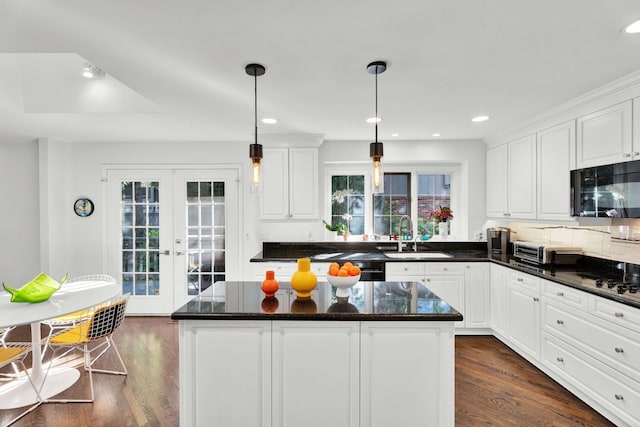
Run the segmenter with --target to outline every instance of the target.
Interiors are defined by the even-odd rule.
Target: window
[[[434,233],[434,226],[433,222],[428,220],[431,211],[439,208],[440,206],[447,207],[451,207],[450,175],[418,174],[417,177],[418,184],[417,193],[418,204],[417,215],[417,230],[420,235],[430,234]]]
[[[453,207],[454,213],[460,213],[455,211],[462,193],[459,187],[461,169],[459,165],[449,164],[445,165],[405,165],[387,166],[387,170],[384,174],[384,192],[380,194],[371,193],[370,171],[357,165],[334,165],[326,170],[327,176],[327,197],[330,202],[326,206],[326,211],[330,216],[331,224],[335,226],[339,223],[348,224],[352,235],[374,234],[379,236],[398,235],[429,235],[434,233],[434,222],[429,219],[430,212],[441,207]],[[449,221],[448,226],[459,233],[461,222]],[[400,219],[406,214],[412,221],[402,221],[402,230],[399,229]]]
[[[340,223],[346,224],[350,233],[358,235],[365,234],[365,210],[364,175],[335,175],[331,177],[331,224],[334,226]]]
[[[384,193],[374,195],[373,226],[374,234],[386,235],[405,234],[410,234],[413,232],[408,227],[408,221],[406,226],[401,230],[398,228],[401,216],[411,214],[411,196],[410,173],[384,173]]]

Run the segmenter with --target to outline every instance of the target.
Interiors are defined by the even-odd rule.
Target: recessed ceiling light
[[[488,120],[489,118],[489,116],[483,115],[479,116],[477,116],[473,118],[472,117],[472,122],[483,122]]]
[[[90,63],[86,63],[82,71],[82,76],[88,79],[91,79],[101,77],[105,75],[104,71]]]
[[[392,133],[391,136],[393,137],[397,137],[401,134],[397,133]]]
[[[366,121],[369,123],[377,123],[381,121],[382,119],[378,117],[371,117],[366,119]]]
[[[277,123],[277,119],[271,118],[263,118],[262,121],[263,123],[268,124],[273,124]]]
[[[438,137],[442,135],[439,133],[434,133],[433,132],[432,137]]]
[[[632,34],[640,33],[640,19],[639,19],[624,27],[624,31],[627,33]]]

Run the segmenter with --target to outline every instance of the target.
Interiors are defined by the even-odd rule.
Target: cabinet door
[[[465,265],[464,274],[464,297],[465,301],[464,322],[466,328],[486,328],[490,327],[490,317],[491,311],[489,269],[490,265],[486,263],[470,263]]]
[[[361,426],[401,426],[454,427],[454,338],[451,324],[436,326],[439,322],[393,322],[376,321],[362,322],[361,345]],[[331,407],[317,409],[309,418],[313,421],[316,413],[330,411]],[[311,425],[307,422],[298,425]]]
[[[272,388],[273,426],[350,426],[359,427],[360,358],[360,331],[359,322],[273,321],[273,363]],[[252,425],[235,423],[226,425]],[[318,407],[318,402],[322,402],[322,407]]]
[[[500,334],[504,336],[508,327],[508,294],[507,271],[505,267],[498,266],[493,264],[491,267],[491,284],[490,288],[491,296],[491,327]]]
[[[509,312],[507,336],[518,349],[537,361],[540,351],[540,301],[539,296],[529,291],[519,284],[510,284],[508,296]]]
[[[459,312],[466,318],[464,300],[464,276],[427,276],[424,283],[426,287]],[[465,321],[453,322],[456,328],[464,327]]]
[[[317,219],[319,216],[317,148],[290,148],[289,153],[289,210],[290,218],[295,219]]]
[[[582,117],[577,119],[577,167],[582,168],[632,160],[633,153],[632,148],[632,101],[629,100]]]
[[[240,321],[180,320],[181,343],[179,348],[180,376],[180,425],[189,426],[204,426],[211,425],[213,419],[217,425],[271,426],[271,326],[270,322],[252,321]]]
[[[537,133],[537,160],[538,164],[537,171],[538,186],[537,191],[537,219],[562,220],[570,220],[570,170],[575,168],[575,121],[571,121]]]
[[[507,209],[507,146],[504,145],[486,150],[486,213],[487,217],[503,217],[508,214]]]
[[[508,192],[508,213],[510,218],[536,219],[536,139],[535,135],[531,135],[512,142],[508,144],[508,180],[507,184]]]
[[[288,149],[284,148],[264,148],[264,158],[261,166],[262,170],[261,185],[260,206],[261,210],[260,215],[262,219],[289,219],[289,190]]]

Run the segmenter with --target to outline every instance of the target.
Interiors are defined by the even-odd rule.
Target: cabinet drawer
[[[570,306],[581,309],[587,309],[589,296],[587,293],[562,285],[546,280],[542,280],[542,295],[553,300],[559,301]]]
[[[462,263],[454,263],[449,262],[445,263],[425,263],[425,273],[427,274],[431,273],[432,274],[445,275],[450,274],[455,275],[464,274],[463,265]]]
[[[562,342],[545,333],[543,337],[543,364],[572,384],[582,392],[588,395],[600,405],[629,425],[638,425],[640,418],[640,383],[625,377],[621,374],[569,345]]]
[[[534,276],[528,274],[515,271],[509,271],[508,280],[509,282],[525,288],[535,293],[539,293],[539,287],[540,279]]]
[[[594,306],[593,313],[599,317],[619,325],[626,327],[640,333],[640,309],[629,306],[601,298],[594,298]]]
[[[389,262],[385,264],[386,273],[387,277],[399,276],[410,275],[418,275],[423,276],[425,271],[425,264],[422,262]]]
[[[561,337],[582,350],[590,354],[602,362],[640,381],[640,335],[587,314],[581,314],[567,307],[545,301],[543,316],[543,329]]]

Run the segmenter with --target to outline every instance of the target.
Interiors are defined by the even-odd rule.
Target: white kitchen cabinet
[[[577,168],[582,168],[640,159],[640,148],[633,146],[632,135],[632,99],[581,117],[577,119]]]
[[[273,321],[273,346],[272,405],[274,426],[359,426],[360,353],[360,328],[358,322]],[[323,402],[323,416],[319,418],[312,415],[319,410],[317,402]]]
[[[493,264],[491,266],[490,288],[491,302],[491,325],[494,331],[504,338],[508,327],[508,307],[507,303],[508,293],[508,284],[507,280],[509,269],[505,267]]]
[[[300,219],[317,219],[319,215],[318,154],[317,148],[265,148],[262,169],[260,209],[260,218],[267,220]]]
[[[388,262],[385,267],[386,271],[386,281],[415,281],[420,282],[458,311],[463,314],[464,320],[454,323],[457,332],[470,333],[486,332],[490,326],[491,310],[490,294],[489,267],[487,263],[428,262],[427,262]]]
[[[253,272],[253,280],[263,281],[266,276],[266,271],[270,270],[274,271],[275,279],[279,281],[290,281],[293,274],[297,269],[297,262],[256,262],[252,264]],[[326,277],[330,263],[326,262],[318,262],[312,261],[310,265],[310,271],[314,273],[319,281],[326,281]]]
[[[514,271],[510,271],[508,277],[508,317],[506,334],[512,345],[516,346],[519,350],[535,360],[539,359],[540,349],[540,300],[539,279],[534,276]]]
[[[271,326],[270,322],[250,321],[223,321],[194,320],[180,323],[179,367],[180,373],[180,426],[211,426],[214,419],[219,426],[271,426]],[[221,348],[235,349],[232,351],[217,351]]]
[[[454,425],[454,383],[451,379],[455,376],[453,336],[453,329],[450,324],[438,326],[436,323],[424,322],[362,322],[361,331],[361,426],[430,426],[437,427]],[[298,425],[312,425],[307,422]]]
[[[488,263],[467,263],[464,267],[464,304],[465,310],[463,314],[464,318],[465,328],[490,328],[491,311],[490,266]]]
[[[576,148],[575,129],[576,124],[574,120],[537,133],[537,218],[548,220],[570,220],[570,170],[575,169],[576,159],[575,146]]]
[[[494,148],[487,150],[486,159],[486,208],[488,217],[506,217],[512,219],[536,219],[536,136],[533,134]]]

